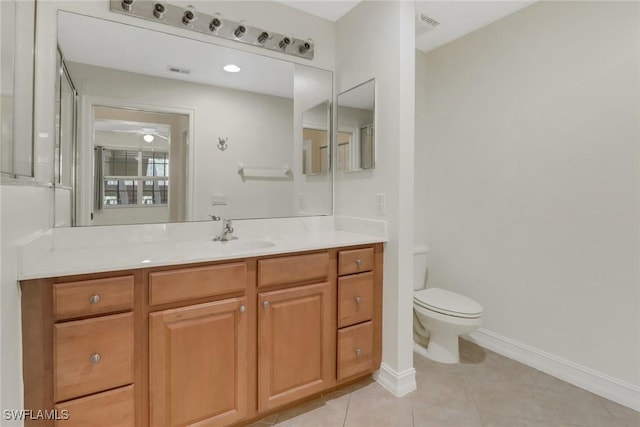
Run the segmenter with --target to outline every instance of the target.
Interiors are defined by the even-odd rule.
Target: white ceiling
[[[359,3],[362,0],[287,0],[275,0],[277,2],[327,20],[335,22],[343,16]]]
[[[427,52],[452,41],[532,4],[535,0],[473,1],[416,1],[416,12],[422,12],[441,24],[416,38],[416,49]]]
[[[416,49],[427,52],[465,35],[534,3],[537,0],[501,0],[495,1],[473,0],[469,1],[451,0],[443,0],[439,1],[416,1],[416,13],[422,12],[441,24],[416,38]],[[286,1],[276,0],[280,3],[334,22],[338,20],[358,4],[361,0],[326,0],[322,1],[292,0]]]

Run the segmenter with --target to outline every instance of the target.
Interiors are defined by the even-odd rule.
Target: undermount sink
[[[246,251],[262,249],[273,247],[276,245],[273,241],[266,239],[241,239],[232,240],[225,242],[219,242],[225,249],[233,251]]]

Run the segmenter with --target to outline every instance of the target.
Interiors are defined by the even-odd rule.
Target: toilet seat
[[[463,318],[478,318],[482,316],[483,311],[483,307],[475,301],[462,295],[439,288],[428,288],[414,293],[414,303],[421,307],[441,314]]]

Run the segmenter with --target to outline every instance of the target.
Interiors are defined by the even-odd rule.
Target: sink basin
[[[268,248],[273,247],[276,245],[273,241],[265,239],[241,239],[232,240],[227,242],[219,242],[223,247],[227,251],[238,252],[255,250]]]

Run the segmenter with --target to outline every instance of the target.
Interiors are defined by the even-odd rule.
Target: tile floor
[[[414,353],[414,363],[416,370],[417,390],[402,398],[395,398],[376,383],[369,379],[284,412],[263,419],[250,426],[255,427],[277,426],[306,427],[526,427],[640,427],[640,414],[522,364],[494,353],[465,340],[460,340],[461,363],[456,365],[437,364]]]

